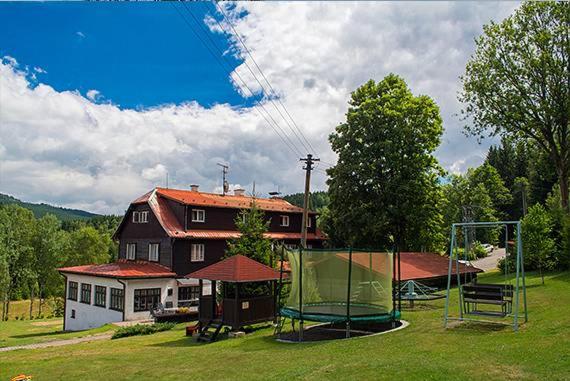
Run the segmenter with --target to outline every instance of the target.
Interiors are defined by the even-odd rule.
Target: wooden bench
[[[513,285],[485,284],[478,284],[471,284],[462,286],[462,291],[464,307],[464,311],[468,314],[503,317],[512,312]],[[493,305],[501,307],[501,311],[485,311],[477,309],[479,304]]]

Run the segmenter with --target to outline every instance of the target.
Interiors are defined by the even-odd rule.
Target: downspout
[[[120,279],[116,279],[119,283],[123,285],[123,297],[124,299],[123,304],[122,317],[122,321],[125,321],[126,299],[127,301],[126,288],[126,284],[122,281]]]
[[[66,327],[67,311],[67,301],[68,283],[67,276],[63,274],[59,273],[64,277],[65,284],[64,289],[64,314],[63,327],[63,331],[66,331]]]

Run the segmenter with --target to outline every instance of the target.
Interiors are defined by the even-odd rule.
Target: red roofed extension
[[[59,268],[58,271],[62,273],[66,273],[114,278],[128,278],[132,279],[147,278],[163,278],[176,277],[176,274],[172,272],[169,268],[156,263],[128,261],[124,260],[119,260],[115,262],[107,264],[96,264]]]
[[[242,255],[236,255],[186,275],[186,278],[202,279],[220,281],[240,283],[243,282],[255,282],[273,280],[278,280],[280,276],[280,272],[270,267]]]

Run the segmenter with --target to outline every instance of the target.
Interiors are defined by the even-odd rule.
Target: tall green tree
[[[547,154],[557,173],[561,195],[561,205],[569,212],[570,128],[570,42],[569,30],[570,20],[570,2],[532,2],[523,3],[515,13],[500,23],[491,23],[485,26],[483,35],[476,39],[476,51],[467,64],[465,73],[461,78],[464,87],[458,99],[466,105],[463,112],[466,117],[472,118],[473,124],[465,127],[468,133],[481,137],[487,134],[519,139],[530,139]]]
[[[546,209],[541,204],[536,204],[530,208],[528,213],[522,220],[521,224],[524,253],[528,268],[533,269],[538,269],[542,279],[542,284],[544,284],[544,270],[551,270],[556,267],[555,246],[555,242],[552,237],[552,221]]]
[[[438,105],[426,95],[414,96],[402,78],[391,73],[378,83],[371,80],[352,93],[345,122],[339,125],[329,137],[333,151],[338,154],[338,163],[327,171],[330,201],[329,210],[330,234],[334,234],[333,240],[361,247],[385,247],[394,243],[402,250],[433,249],[434,242],[425,234],[423,242],[419,242],[418,233],[425,227],[435,224],[439,226],[441,217],[436,203],[442,198],[437,179],[444,173],[433,154],[439,144],[443,130]]]
[[[108,250],[109,244],[104,236],[103,236],[94,228],[90,226],[85,226],[68,234],[68,243],[66,246],[67,252],[65,255],[66,261],[65,266],[72,266],[88,264],[106,263],[109,262],[109,257]]]
[[[0,292],[4,296],[2,314],[2,321],[8,318],[10,307],[10,301],[16,299],[21,291],[29,287],[35,275],[33,267],[33,249],[31,243],[32,236],[34,229],[34,217],[32,212],[14,204],[10,204],[0,207],[0,249],[4,270],[1,270],[8,275],[4,281],[5,285],[5,289]]]
[[[509,208],[512,202],[512,198],[511,193],[505,185],[503,180],[495,168],[489,164],[485,163],[474,169],[469,169],[467,176],[471,184],[472,188],[474,188],[479,184],[483,185],[491,200],[493,208],[499,213],[499,218],[507,217]]]
[[[61,230],[61,223],[55,215],[47,214],[37,220],[32,243],[35,258],[34,262],[36,271],[38,291],[38,296],[40,300],[38,312],[41,316],[43,304],[46,297],[57,295],[62,289],[61,277],[56,269],[65,263],[66,246],[69,242],[66,236],[67,233]]]
[[[241,233],[240,237],[229,241],[226,253],[227,257],[240,254],[248,257],[271,267],[272,245],[271,240],[263,236],[268,230],[270,222],[265,220],[263,211],[253,202],[250,208],[242,210],[238,215],[235,220],[238,231]]]

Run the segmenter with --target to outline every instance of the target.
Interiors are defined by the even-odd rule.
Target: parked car
[[[492,252],[494,250],[494,246],[490,244],[482,244],[481,246],[483,247],[488,254]]]

